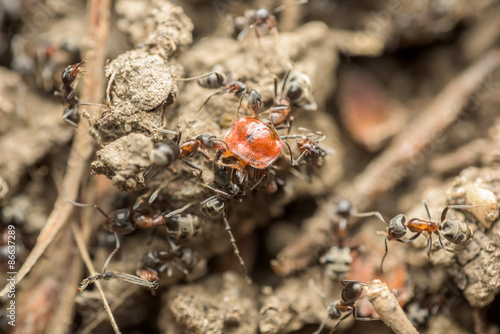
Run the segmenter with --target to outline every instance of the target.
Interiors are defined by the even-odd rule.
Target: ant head
[[[256,90],[252,89],[249,94],[248,101],[248,105],[249,109],[253,111],[255,115],[257,115],[263,104],[261,94]]]
[[[266,7],[261,7],[255,11],[255,16],[256,20],[263,21],[267,19],[272,15],[269,9],[265,8]]]
[[[170,165],[174,161],[175,161],[180,154],[180,150],[178,145],[171,141],[164,141],[155,144],[149,155],[150,160],[153,164],[161,166],[166,166]]]
[[[407,230],[406,226],[404,225],[406,221],[406,216],[402,214],[400,214],[391,219],[391,220],[387,229],[388,233],[388,240],[396,240],[400,239],[406,234]]]
[[[337,202],[336,214],[346,216],[350,214],[352,209],[352,206],[349,200],[345,199],[338,199]]]
[[[132,220],[131,214],[132,214],[131,210],[127,209],[120,209],[113,212],[110,218],[106,222],[104,226],[108,231],[113,232],[120,234],[128,234],[134,231],[136,227]]]
[[[217,197],[213,197],[213,198],[203,204],[201,208],[201,211],[204,215],[212,217],[218,216],[224,212],[225,208],[225,203],[221,198]]]

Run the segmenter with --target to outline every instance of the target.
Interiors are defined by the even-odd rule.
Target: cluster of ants
[[[286,72],[279,88],[279,81],[275,76],[273,105],[266,111],[261,113],[263,102],[258,90],[248,88],[245,84],[219,72],[213,72],[193,78],[176,78],[181,81],[196,80],[201,87],[219,90],[207,98],[200,108],[204,107],[213,96],[232,93],[239,99],[238,116],[223,139],[203,132],[182,143],[182,131],[159,130],[165,134],[174,136],[172,140],[166,139],[155,144],[149,155],[152,166],[165,168],[180,160],[195,171],[198,184],[210,190],[214,194],[201,202],[201,212],[208,217],[221,216],[236,256],[249,283],[251,282],[230,227],[227,217],[228,200],[243,200],[246,191],[265,186],[275,188],[281,183],[274,173],[275,162],[280,157],[284,147],[288,150],[292,166],[319,167],[328,152],[317,144],[326,138],[322,133],[301,129],[306,133],[299,135],[289,135],[293,120],[292,107],[315,111],[316,105],[310,90],[311,86],[309,77],[297,71],[291,70]],[[150,288],[158,289],[160,272],[171,276],[174,269],[186,275],[196,265],[197,253],[190,248],[178,245],[201,234],[203,225],[199,217],[184,211],[195,203],[190,203],[179,209],[169,212],[152,213],[141,209],[138,201],[133,208],[118,209],[109,215],[95,205],[69,202],[77,206],[93,206],[106,217],[105,228],[116,235],[116,247],[106,261],[102,273],[84,279],[78,290],[83,291],[90,284],[98,280],[118,279]],[[427,239],[427,256],[431,255],[433,233],[437,236],[440,247],[449,252],[457,252],[445,244],[445,240],[458,246],[465,246],[472,241],[473,231],[466,223],[456,220],[446,220],[449,209],[470,209],[473,205],[450,205],[444,208],[439,221],[432,220],[427,204],[423,203],[429,219],[415,218],[409,219],[403,214],[397,215],[387,223],[379,212],[358,213],[348,200],[340,199],[331,215],[331,232],[335,237],[335,242],[318,260],[331,280],[341,280],[343,287],[340,299],[326,307],[325,296],[321,293],[328,315],[314,334],[321,333],[328,319],[338,320],[332,331],[350,315],[359,320],[375,320],[379,318],[357,314],[356,302],[361,298],[368,283],[346,279],[352,260],[348,236],[350,221],[355,217],[375,216],[386,225],[385,252],[380,264],[380,272],[383,272],[383,264],[388,252],[388,241],[411,242],[423,234]],[[144,256],[136,275],[107,270],[108,265],[120,246],[118,235],[127,235],[136,229],[155,228],[165,226],[169,248],[165,250],[150,250]],[[75,94],[75,84],[77,76],[83,69],[84,61],[67,67],[62,74],[62,88],[59,94],[67,106],[62,117],[71,124],[76,125],[79,120],[77,108],[79,101]],[[234,36],[239,40],[243,39],[252,28],[257,33],[262,30],[269,31],[275,29],[276,21],[274,14],[284,9],[280,7],[272,11],[262,8],[235,20]],[[198,152],[214,165],[214,185],[203,184],[202,179],[202,169],[189,160]],[[300,155],[294,159],[287,139],[296,139]],[[149,199],[150,205],[158,193],[154,192]],[[415,233],[409,239],[404,238],[407,232]],[[286,135],[277,134],[282,129],[287,131]],[[242,106],[246,115],[239,115]],[[269,114],[269,118],[262,118],[263,114]]]
[[[275,161],[280,157],[284,147],[288,149],[292,166],[305,165],[312,167],[320,166],[327,152],[317,144],[326,138],[323,134],[299,128],[306,133],[299,135],[289,135],[293,119],[292,106],[308,110],[316,110],[316,105],[310,91],[311,84],[308,76],[297,71],[288,71],[283,78],[281,88],[277,76],[274,81],[274,103],[267,111],[260,113],[263,103],[260,93],[254,89],[249,89],[242,81],[232,81],[221,72],[213,72],[193,78],[177,78],[178,81],[197,80],[201,87],[220,90],[209,96],[200,108],[204,107],[213,96],[232,92],[239,99],[238,116],[241,107],[249,114],[237,117],[223,139],[204,133],[199,134],[181,144],[182,134],[181,128],[176,131],[156,129],[164,134],[174,136],[172,140],[166,139],[155,144],[149,155],[152,167],[165,168],[180,160],[195,171],[198,184],[210,190],[214,194],[201,202],[201,212],[209,217],[221,216],[232,245],[247,280],[251,282],[227,219],[227,201],[234,199],[241,200],[245,195],[245,189],[253,190],[259,187],[276,189],[281,181],[274,176]],[[172,212],[153,213],[140,208],[143,199],[139,199],[133,208],[116,210],[110,216],[97,206],[68,201],[75,206],[93,206],[106,217],[105,228],[116,235],[116,247],[107,260],[101,274],[89,277],[82,281],[79,291],[83,291],[89,284],[101,279],[119,279],[152,288],[157,288],[159,284],[158,274],[166,271],[170,276],[174,267],[186,274],[196,261],[196,254],[176,244],[173,240],[181,242],[195,237],[201,232],[202,226],[200,219],[195,215],[183,213],[192,203]],[[120,247],[118,236],[131,233],[137,228],[156,228],[165,225],[169,243],[169,250],[148,252],[143,259],[143,265],[139,270],[139,276],[106,270],[111,259]],[[62,73],[62,88],[59,94],[64,100],[67,106],[62,117],[71,124],[76,124],[79,119],[77,109],[79,102],[75,94],[75,85],[78,74],[82,71],[84,62],[68,66]],[[214,165],[214,185],[203,184],[202,179],[202,169],[189,160],[198,152]],[[287,139],[296,139],[300,155],[294,159]],[[160,188],[149,197],[149,205],[154,201]],[[287,135],[278,135],[280,129],[287,129]],[[262,118],[261,114],[270,114],[269,120]],[[214,157],[207,151],[215,151]]]

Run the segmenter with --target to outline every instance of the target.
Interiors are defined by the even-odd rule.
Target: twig
[[[93,151],[93,145],[84,131],[76,131],[68,162],[68,171],[63,181],[62,190],[55,203],[54,208],[38,238],[35,246],[16,276],[16,284],[26,276],[54,239],[56,235],[66,223],[73,210],[73,206],[66,202],[65,199],[76,200],[80,183],[88,174],[88,161]],[[88,67],[92,69],[83,82],[81,100],[92,102],[98,102],[103,99],[104,83],[104,68],[106,44],[109,26],[110,0],[90,0],[88,10],[90,31],[81,57],[87,60]],[[9,283],[0,291],[0,297],[5,295],[9,290]],[[88,124],[79,124],[83,130],[87,130]]]
[[[81,255],[91,275],[95,275],[97,273],[93,265],[87,250],[85,243],[81,234],[73,224],[71,224],[71,229]],[[94,282],[103,301],[104,305],[112,326],[116,334],[121,333],[116,322],[114,318],[110,307],[101,285],[99,281]]]
[[[113,303],[110,307],[111,311],[114,311],[120,306],[131,296],[138,291],[139,287],[135,286],[131,286],[122,294]],[[96,327],[103,321],[108,317],[108,313],[100,312],[96,318],[84,328],[82,330],[80,334],[89,334],[94,332]]]
[[[385,283],[383,283],[379,280],[373,280],[366,288],[368,300],[373,304],[375,310],[379,315],[381,320],[397,334],[418,334],[418,332],[408,319],[398,302],[394,294],[389,289]]]

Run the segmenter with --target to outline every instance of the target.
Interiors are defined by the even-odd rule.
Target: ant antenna
[[[64,200],[71,204],[78,207],[93,207],[97,209],[105,218],[110,219],[111,219],[102,209],[95,204],[88,204],[75,202],[68,199],[66,199]]]
[[[230,241],[233,247],[234,253],[238,259],[244,275],[248,284],[252,284],[252,280],[249,276],[246,267],[245,263],[242,257],[241,256],[234,237],[227,219],[225,209],[223,213],[222,212],[222,216],[225,226],[225,228],[230,238]]]
[[[116,232],[113,232],[115,236],[116,244],[115,248],[112,252],[108,257],[103,267],[102,271],[103,273],[107,271],[106,270],[110,262],[112,257],[116,254],[120,247],[120,241],[118,236]]]
[[[286,9],[300,5],[308,3],[308,0],[297,0],[296,3],[287,5],[287,4],[276,7],[272,12],[274,14],[276,14]]]

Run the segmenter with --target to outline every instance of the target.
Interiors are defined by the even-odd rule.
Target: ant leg
[[[445,219],[449,209],[467,209],[467,210],[474,207],[480,207],[485,206],[484,204],[482,205],[450,205],[444,208],[442,213],[441,216],[441,223],[443,223]]]
[[[350,316],[353,312],[352,311],[348,313],[341,318],[331,330],[330,333],[331,334],[335,331],[341,322]]]
[[[379,317],[372,317],[371,315],[367,317],[365,316],[361,316],[357,314],[357,309],[354,305],[353,308],[353,313],[352,311],[353,316],[356,320],[365,321],[369,321],[378,320],[381,318]]]
[[[453,249],[445,245],[443,240],[442,239],[441,235],[438,235],[438,240],[440,244],[441,247],[446,251],[451,253],[455,253],[457,252]]]
[[[248,274],[244,261],[241,256],[234,237],[231,230],[229,223],[227,219],[225,209],[222,214],[222,216],[225,226],[225,228],[230,237],[230,241],[233,247],[234,253],[238,259],[238,260],[243,271],[243,273],[246,279],[248,284],[252,284],[252,281]]]
[[[115,248],[112,252],[108,257],[103,267],[102,272],[105,273],[108,266],[110,262],[112,257],[116,254],[120,247],[120,243],[119,238],[116,232],[114,232],[114,233],[116,240],[116,244]]]
[[[423,201],[423,203],[425,207],[426,211],[428,215],[429,220],[432,220],[430,213],[430,210],[429,209],[426,201]]]
[[[290,160],[292,164],[292,166],[295,166],[295,159],[294,161],[293,156],[291,148],[289,144],[287,143],[289,142],[284,141],[284,143],[288,150],[290,155]]]
[[[388,240],[386,236],[385,241],[385,252],[383,258],[382,257],[381,263],[379,269],[380,273],[384,274],[383,268],[383,264],[386,257],[388,253],[388,246],[387,242]]]
[[[197,180],[198,181],[202,180],[201,179],[202,173],[203,172],[201,168],[188,161],[183,159],[183,162],[188,166],[198,171]]]
[[[414,234],[413,236],[408,239],[407,239],[403,241],[398,239],[398,241],[407,243],[410,242],[411,242],[417,238],[421,233],[421,232]]]
[[[78,123],[80,119],[80,115],[78,113],[76,106],[72,107],[68,107],[64,110],[63,115],[63,119],[69,124],[75,127],[78,127]]]
[[[432,235],[431,233],[428,237],[427,251],[427,255],[430,260],[430,256],[432,247]]]
[[[212,97],[218,95],[222,95],[226,93],[226,91],[219,91],[221,92],[217,92],[210,95],[205,101],[202,105],[194,114],[196,114],[200,112],[203,108],[209,101]]]
[[[326,322],[329,318],[328,316],[324,318],[321,323],[318,329],[314,332],[311,334],[320,334],[324,327],[326,323]]]

